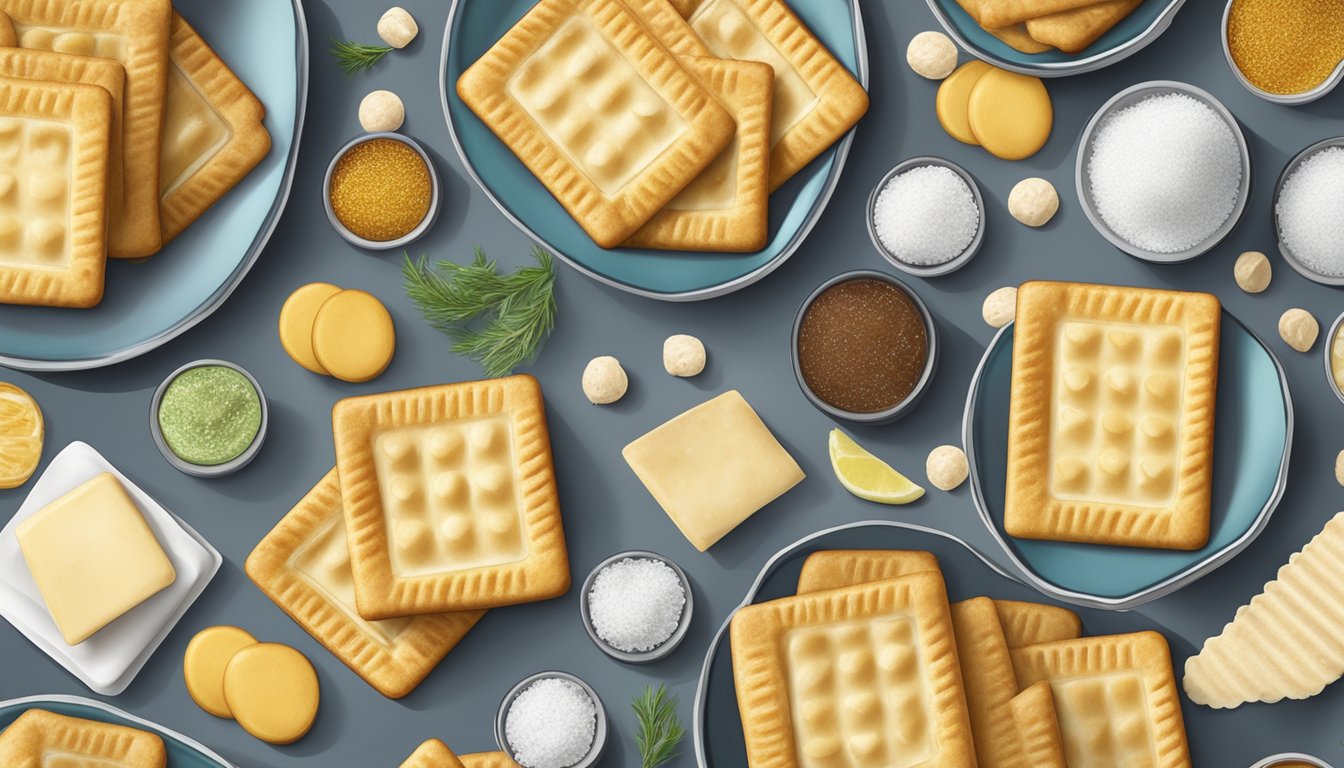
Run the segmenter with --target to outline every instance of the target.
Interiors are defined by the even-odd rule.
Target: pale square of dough
[[[266,595],[348,667],[386,697],[399,698],[411,692],[476,624],[485,611],[434,614],[367,622],[357,613],[338,476],[334,469],[322,478],[253,550],[246,562],[246,573]]]
[[[429,739],[424,742],[401,764],[400,768],[464,768],[463,764],[447,745],[439,739]]]
[[[1027,282],[1019,288],[1014,336],[1004,527],[1010,535],[1024,538],[1191,550],[1203,546],[1209,537],[1215,405],[1221,312],[1217,298],[1209,294],[1056,282]]]
[[[568,591],[570,576],[541,389],[529,374],[347,398],[332,408],[336,455],[351,551],[358,613],[368,620],[503,606],[558,597]]]
[[[737,133],[732,143],[695,179],[626,242],[626,246],[667,250],[753,252],[765,247],[768,233],[768,209],[769,141],[774,71],[764,63],[707,58],[688,58],[683,61],[727,109],[737,123]]]
[[[62,715],[40,709],[28,709],[0,734],[0,764],[9,768],[164,768],[168,760],[164,743],[158,735],[131,727]]]
[[[1068,768],[1111,768],[1118,765],[1145,765],[1154,768],[1188,768],[1191,763],[1168,644],[1162,634],[1148,632],[1083,638],[1025,647],[1011,651],[1019,684],[1024,688],[1044,680],[1050,683]]]
[[[10,15],[21,47],[110,58],[122,64],[126,71],[122,132],[123,204],[108,213],[108,255],[113,258],[133,258],[151,255],[161,247],[159,208],[159,175],[171,6],[169,0],[81,0],[77,2],[55,2],[51,0],[0,0],[0,9]]]
[[[511,758],[507,753],[500,751],[464,754],[461,758],[464,768],[520,768]]]
[[[0,225],[0,303],[88,308],[102,301],[107,246],[106,233],[107,174],[112,120],[111,96],[100,87],[79,84],[0,78]]]
[[[780,599],[740,608],[732,619],[730,631],[734,678],[749,765],[777,768],[862,768],[879,765],[889,768],[961,768],[975,764],[974,747],[946,595],[941,575],[929,572],[886,581]]]
[[[172,240],[238,183],[268,154],[271,144],[270,136],[263,124],[265,109],[258,99],[179,13],[173,12],[160,167],[160,223],[164,243]]]
[[[682,6],[693,28],[714,54],[722,58],[761,61],[775,68],[769,188],[772,192],[842,137],[867,111],[869,100],[864,88],[805,26],[783,0],[694,0]]]
[[[548,189],[600,246],[617,247],[697,176],[732,141],[734,120],[620,0],[541,0],[457,80],[457,94]]]
[[[623,450],[624,458],[646,488],[690,542],[702,552],[771,501],[785,493],[804,478],[804,473],[739,392],[733,389],[683,413],[627,445]]]

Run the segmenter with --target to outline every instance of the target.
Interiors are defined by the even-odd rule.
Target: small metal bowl
[[[331,225],[345,240],[358,247],[371,250],[391,250],[404,247],[424,235],[436,220],[439,212],[441,196],[440,180],[430,155],[417,141],[397,132],[374,132],[361,135],[349,141],[334,154],[325,173],[322,189],[324,209]],[[385,241],[368,240],[350,231],[336,215],[332,205],[330,191],[334,171],[341,158],[354,147],[376,139],[387,139],[400,142],[414,150],[425,163],[431,182],[431,196],[428,210],[419,224],[402,237]]]
[[[642,550],[632,550],[613,555],[597,564],[584,580],[580,597],[580,609],[583,625],[593,643],[607,655],[619,661],[636,664],[653,662],[669,655],[684,639],[691,623],[693,608],[693,599],[690,581],[685,572],[672,560],[654,552]],[[680,580],[685,594],[685,601],[678,625],[670,636],[660,645],[648,651],[638,652],[626,652],[610,646],[598,634],[592,622],[589,610],[589,595],[597,575],[606,567],[627,558],[654,560],[664,563],[674,571]]]
[[[1335,381],[1332,362],[1332,350],[1335,337],[1344,325],[1344,313],[1341,313],[1334,321],[1324,339],[1323,348],[1323,357],[1325,374],[1330,388],[1340,400],[1344,404],[1344,391],[1340,390]]]
[[[1178,263],[1193,259],[1216,247],[1237,225],[1247,206],[1251,182],[1251,161],[1247,141],[1236,118],[1218,99],[1200,88],[1176,81],[1158,80],[1140,83],[1122,90],[1102,105],[1088,122],[1081,137],[1076,165],[1076,187],[1085,215],[1099,233],[1121,251],[1142,260],[1155,263]],[[1242,170],[1237,201],[1231,213],[1218,229],[1203,241],[1186,250],[1172,253],[1160,253],[1146,250],[1130,243],[1111,230],[1102,218],[1092,196],[1088,175],[1088,168],[1093,150],[1093,138],[1100,125],[1114,113],[1153,95],[1183,94],[1198,100],[1213,109],[1230,128],[1239,146]]]
[[[1284,763],[1293,762],[1304,763],[1321,768],[1333,768],[1322,759],[1307,754],[1294,752],[1292,753],[1282,753],[1269,756],[1258,761],[1251,765],[1250,768],[1274,768]]]
[[[893,422],[903,417],[916,406],[926,391],[935,371],[938,357],[937,331],[933,317],[927,306],[909,286],[892,275],[874,270],[854,270],[837,275],[826,281],[808,295],[796,313],[791,338],[791,358],[796,381],[807,399],[819,410],[833,418],[868,424],[883,424]],[[919,311],[925,325],[927,354],[923,371],[914,388],[901,402],[885,410],[868,413],[857,413],[844,410],[829,404],[812,391],[804,378],[798,356],[798,346],[801,324],[806,311],[821,294],[832,286],[855,279],[872,279],[884,281],[898,288],[908,296]]]
[[[596,711],[596,721],[593,742],[588,754],[579,761],[568,768],[591,768],[600,758],[605,748],[608,737],[608,722],[604,706],[599,696],[587,683],[574,675],[557,671],[544,671],[525,678],[510,689],[501,702],[495,720],[495,735],[498,747],[512,758],[516,757],[506,738],[505,724],[508,712],[514,701],[521,692],[532,684],[543,679],[556,678],[566,680],[577,685],[591,697]]]
[[[152,396],[149,418],[151,435],[160,452],[173,467],[186,474],[201,478],[218,477],[231,474],[243,468],[255,458],[266,438],[269,421],[269,412],[267,399],[258,381],[250,372],[238,365],[228,361],[216,359],[201,359],[181,366],[166,377],[158,386]],[[168,445],[159,424],[158,414],[162,399],[169,385],[179,376],[188,370],[211,366],[218,366],[231,369],[243,375],[257,392],[261,410],[261,418],[258,430],[250,445],[236,458],[218,465],[199,465],[188,462],[176,455]]]
[[[1335,287],[1344,286],[1344,276],[1328,276],[1312,271],[1297,259],[1285,243],[1278,215],[1278,209],[1281,192],[1286,181],[1305,160],[1325,149],[1332,147],[1344,147],[1344,136],[1326,139],[1311,145],[1300,152],[1289,161],[1279,176],[1275,187],[1271,209],[1279,253],[1292,268],[1307,279],[1320,284]]]
[[[870,238],[877,251],[894,267],[909,274],[926,278],[949,274],[966,265],[980,249],[984,240],[986,212],[981,192],[975,179],[964,169],[951,161],[933,156],[918,156],[903,161],[887,172],[873,189],[869,196],[867,206],[867,227]],[[902,261],[883,244],[877,233],[875,219],[875,209],[879,195],[889,182],[898,175],[913,168],[927,166],[940,166],[952,170],[968,185],[978,210],[978,226],[975,236],[962,253],[947,262],[927,266],[915,265]]]
[[[1303,92],[1291,94],[1277,94],[1266,91],[1253,84],[1242,72],[1233,58],[1230,50],[1229,33],[1230,11],[1237,0],[1228,0],[1221,22],[1221,34],[1222,48],[1226,61],[1234,76],[1243,87],[1254,95],[1269,102],[1281,105],[1292,106],[1304,104],[1317,100],[1333,90],[1344,77],[1344,59],[1340,62],[1329,76],[1318,86]]]

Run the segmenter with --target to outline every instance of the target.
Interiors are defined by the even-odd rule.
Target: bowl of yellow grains
[[[403,247],[422,236],[432,225],[437,215],[440,201],[440,182],[429,155],[418,142],[396,132],[374,132],[354,138],[338,151],[329,164],[324,181],[324,206],[331,224],[344,239],[359,247],[372,250],[389,250]]]
[[[1223,50],[1233,72],[1242,85],[1257,96],[1276,104],[1295,105],[1314,101],[1332,90],[1344,77],[1344,0],[1228,0],[1222,23]]]

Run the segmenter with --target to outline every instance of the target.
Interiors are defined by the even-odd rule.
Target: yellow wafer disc
[[[941,83],[936,96],[936,112],[939,122],[947,133],[958,141],[973,145],[979,145],[969,124],[968,107],[971,92],[978,81],[994,67],[978,59],[967,62],[959,67]]]
[[[254,737],[273,744],[290,744],[306,734],[315,720],[320,698],[319,683],[313,667],[302,653],[286,645],[274,643],[257,643],[241,649],[230,660],[225,670],[223,688],[228,707],[241,727]]]
[[[371,294],[357,290],[345,290],[330,296],[318,309],[312,329],[312,348],[318,364],[334,377],[351,382],[364,382],[379,376],[391,362],[395,349],[395,333],[393,321],[385,306]]]
[[[278,332],[282,346],[292,359],[302,367],[315,373],[327,375],[328,371],[319,363],[313,351],[312,340],[314,323],[318,310],[325,301],[342,290],[339,286],[327,283],[315,282],[303,286],[294,291],[282,306],[278,323]]]
[[[993,68],[980,78],[971,91],[968,106],[969,126],[979,144],[992,154],[1005,160],[1019,160],[1032,156],[1044,146],[1050,135],[1053,123],[1053,109],[1050,97],[1042,81],[1038,78]]]
[[[183,668],[184,679],[189,695],[203,710],[217,717],[228,718],[233,717],[224,696],[224,676],[227,665],[238,651],[257,642],[251,634],[237,627],[221,625],[208,627],[196,634],[190,642],[184,655]]]

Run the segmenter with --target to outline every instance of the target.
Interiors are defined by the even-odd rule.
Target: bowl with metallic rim
[[[902,161],[885,174],[873,189],[868,198],[866,221],[869,237],[876,250],[894,267],[906,273],[920,277],[936,277],[952,273],[966,265],[979,251],[984,241],[986,212],[981,192],[975,179],[962,167],[948,160],[934,156],[918,156]],[[877,203],[881,193],[894,178],[905,172],[916,168],[930,166],[947,168],[959,176],[969,189],[976,205],[978,217],[977,230],[971,241],[962,252],[950,260],[939,264],[929,265],[918,265],[905,262],[890,251],[880,238],[877,231],[875,215]]]
[[[205,478],[229,475],[245,467],[255,458],[266,438],[269,424],[269,410],[266,396],[257,379],[246,369],[234,363],[218,359],[201,359],[186,364],[173,371],[159,384],[152,396],[149,417],[151,434],[156,446],[167,461],[175,468],[188,475]],[[258,396],[261,414],[258,431],[246,449],[234,458],[224,463],[212,465],[195,464],[182,459],[169,447],[158,418],[160,407],[165,393],[173,381],[189,370],[214,366],[223,367],[241,374],[250,383]]]
[[[1276,183],[1271,210],[1279,253],[1290,267],[1307,279],[1320,284],[1335,287],[1344,286],[1344,275],[1335,276],[1322,274],[1307,267],[1286,244],[1278,211],[1281,196],[1285,183],[1298,169],[1303,163],[1323,150],[1338,147],[1344,148],[1344,136],[1337,136],[1314,143],[1295,155],[1285,166]]]
[[[1249,768],[1301,768],[1301,766],[1311,766],[1315,768],[1332,768],[1332,766],[1323,760],[1314,756],[1297,752],[1281,753],[1268,756],[1252,764]]]
[[[1336,338],[1344,327],[1344,313],[1340,313],[1331,325],[1322,345],[1325,376],[1330,387],[1340,401],[1344,404],[1344,392],[1336,381],[1332,351],[1334,347]],[[1340,374],[1344,374],[1343,369]]]
[[[1261,89],[1248,79],[1237,64],[1231,51],[1229,35],[1231,11],[1238,0],[1227,0],[1220,26],[1221,32],[1221,46],[1227,63],[1234,76],[1243,87],[1254,95],[1269,102],[1281,105],[1292,106],[1305,104],[1319,99],[1334,90],[1344,78],[1344,57],[1329,75],[1318,85],[1305,91],[1289,94],[1278,94]]]
[[[592,744],[586,756],[567,768],[590,768],[598,762],[604,752],[608,739],[609,726],[604,706],[596,691],[583,680],[571,674],[554,670],[540,672],[525,678],[512,687],[502,700],[497,712],[494,725],[496,741],[500,749],[512,759],[516,759],[516,752],[510,747],[506,734],[506,726],[507,716],[516,698],[531,685],[541,680],[552,679],[564,680],[577,686],[590,698],[594,705],[596,721]]]
[[[665,657],[677,648],[684,639],[690,626],[693,612],[693,598],[690,580],[682,568],[670,559],[655,552],[644,550],[631,550],[612,555],[597,564],[583,581],[580,597],[580,612],[584,628],[595,645],[609,656],[620,661],[635,664],[649,663]],[[685,600],[677,626],[669,637],[660,644],[647,651],[624,651],[614,647],[601,638],[594,624],[590,613],[589,596],[598,575],[606,568],[625,559],[657,561],[667,565],[677,576],[684,591]]]
[[[401,133],[388,131],[367,133],[350,140],[337,151],[329,162],[324,178],[322,189],[324,210],[331,225],[341,237],[355,246],[370,250],[391,250],[403,247],[419,239],[432,227],[438,216],[441,202],[441,188],[439,176],[430,155],[419,142]],[[334,173],[339,162],[348,152],[358,146],[379,139],[395,141],[413,149],[425,164],[430,180],[430,200],[428,210],[420,222],[408,232],[400,237],[384,241],[369,240],[354,233],[341,222],[334,209],[331,197],[331,186]]]

